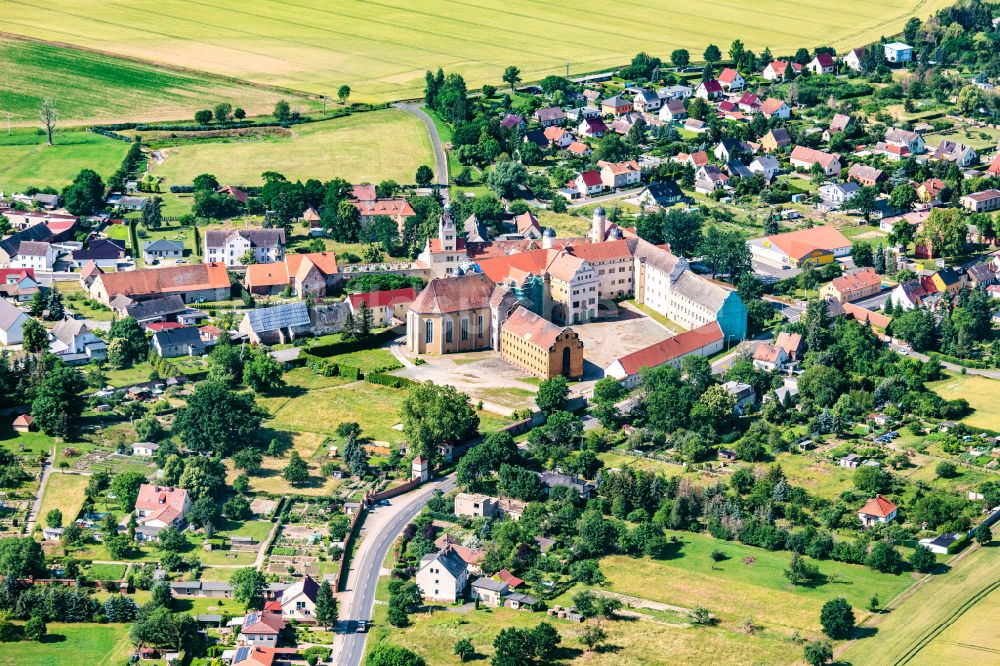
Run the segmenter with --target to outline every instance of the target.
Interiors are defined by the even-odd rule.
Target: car
[[[909,355],[909,351],[906,349],[899,349],[898,352],[900,355],[907,356]]]
[[[357,624],[356,629],[356,633],[365,633],[367,630],[367,621],[363,620],[359,620]]]

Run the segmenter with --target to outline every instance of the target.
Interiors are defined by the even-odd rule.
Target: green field
[[[962,421],[974,428],[984,428],[1000,432],[1000,412],[996,409],[1000,401],[1000,381],[976,375],[952,375],[948,379],[928,384],[931,389],[943,397],[950,400],[962,398],[968,401],[970,405],[975,411]]]
[[[997,571],[1000,566],[1000,548],[995,544],[969,552],[945,575],[933,577],[890,613],[874,617],[868,624],[878,630],[874,637],[857,641],[843,655],[844,660],[857,666],[877,666],[906,663],[921,664],[996,663],[996,656],[1000,649],[996,627],[996,612],[1000,597],[997,587]]]
[[[63,515],[63,526],[67,525],[76,519],[82,507],[85,497],[85,490],[89,481],[89,476],[75,475],[53,472],[49,477],[45,490],[38,517],[37,525],[46,525],[45,517],[48,511],[57,508],[61,510]]]
[[[38,130],[20,128],[12,131],[11,136],[0,132],[0,191],[17,192],[29,186],[50,186],[60,189],[69,184],[82,168],[91,168],[105,179],[116,170],[128,149],[127,143],[82,130],[57,130],[53,146],[47,146],[45,136]],[[4,103],[0,98],[0,109]]]
[[[132,646],[128,636],[129,624],[98,624],[84,623],[76,624],[48,623],[46,639],[42,642],[24,641],[5,643],[0,648],[0,666],[67,666],[73,664],[123,664],[132,652]]]
[[[433,164],[429,137],[424,126],[416,116],[402,111],[390,110],[356,114],[343,118],[295,126],[289,130],[226,142],[190,143],[164,148],[165,161],[157,166],[150,162],[152,173],[166,178],[165,186],[192,183],[195,176],[204,173],[214,174],[220,182],[247,185],[261,184],[261,173],[274,169],[292,180],[314,178],[323,180],[339,176],[353,182],[377,182],[389,178],[401,183],[411,183],[418,165]]]
[[[123,118],[136,121],[188,118],[199,108],[209,108],[218,101],[225,100],[254,114],[270,112],[278,99],[285,97],[305,110],[305,102],[290,94],[259,88],[194,71],[176,71],[108,55],[38,42],[0,38],[0,61],[5,75],[0,79],[0,109],[11,114],[11,119],[22,124],[36,124],[41,99],[48,98],[54,101],[61,119],[78,123],[83,121],[102,122]],[[4,16],[3,31],[22,32],[5,20],[15,9],[15,4],[4,1],[0,6],[0,15]],[[110,43],[104,41],[105,27],[94,28],[92,47],[102,51]],[[43,31],[35,37],[80,44],[70,35]],[[101,13],[105,11],[103,7],[94,10]],[[66,29],[73,30],[67,21]]]
[[[396,1],[376,4],[360,0],[327,3],[314,0],[298,3],[225,0],[193,5],[182,0],[137,0],[126,3],[79,0],[69,5],[58,0],[1,0],[4,30],[207,72],[331,96],[341,84],[349,84],[358,100],[397,99],[421,95],[425,70],[439,67],[465,75],[471,87],[498,82],[506,65],[517,64],[528,81],[552,74],[581,73],[623,63],[641,49],[666,59],[674,48],[684,47],[698,58],[708,43],[716,43],[724,50],[737,37],[758,53],[767,45],[776,54],[792,52],[797,48],[830,45],[842,52],[900,31],[909,16],[927,17],[953,0],[844,1],[835,5],[795,0],[725,1],[695,6],[681,0],[656,0],[623,8],[590,0],[585,2],[516,0],[500,5],[482,0],[428,0],[418,3]]]

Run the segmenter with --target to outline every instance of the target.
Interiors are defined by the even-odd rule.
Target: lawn
[[[359,382],[343,386],[314,390],[289,400],[273,413],[274,419],[267,424],[274,429],[298,432],[309,432],[332,435],[339,424],[348,421],[355,421],[361,425],[364,435],[378,441],[401,443],[404,439],[403,433],[391,427],[399,422],[398,412],[407,394],[401,390]]]
[[[412,183],[417,166],[433,163],[429,137],[426,129],[416,115],[392,109],[354,115],[327,121],[298,125],[278,133],[214,142],[188,143],[164,148],[165,159],[161,165],[150,164],[153,174],[166,178],[163,190],[172,185],[188,185],[201,173],[213,173],[220,182],[242,185],[260,185],[263,171],[277,170],[291,180],[314,178],[325,181],[339,176],[352,182],[377,182],[390,178],[401,183]]]
[[[125,573],[126,565],[122,564],[92,564],[87,574],[88,578],[93,581],[121,580]]]
[[[991,547],[978,549],[967,554],[947,574],[934,577],[890,613],[874,617],[868,624],[877,629],[876,637],[858,641],[844,653],[844,661],[860,666],[907,663],[926,664],[991,663],[1000,648],[995,625],[1000,595],[997,591],[997,571],[1000,566],[1000,548],[995,542]]]
[[[737,36],[758,54],[767,46],[776,54],[823,43],[841,51],[899,32],[910,16],[927,17],[953,0],[903,0],[879,3],[851,0],[832,5],[804,1],[761,0],[749,3],[732,0],[695,7],[682,0],[659,0],[630,6],[626,13],[613,5],[590,2],[517,0],[500,5],[482,0],[428,0],[418,3],[385,3],[374,6],[363,0],[297,3],[292,15],[285,4],[229,0],[195,5],[179,0],[109,4],[100,0],[78,0],[69,6],[59,0],[40,0],[30,3],[4,3],[4,30],[264,84],[330,96],[342,83],[352,87],[352,100],[386,100],[417,97],[423,93],[425,71],[439,67],[464,74],[470,91],[486,83],[499,83],[505,65],[519,65],[525,81],[553,74],[577,74],[623,64],[640,49],[666,59],[674,48],[688,48],[698,59],[709,42],[724,48]],[[112,100],[118,113],[145,109],[152,100],[162,100],[169,107],[191,110],[205,105],[203,96],[182,106],[177,99],[204,80],[178,81],[158,77],[106,74],[106,58],[93,74],[90,66],[71,78],[54,77],[44,64],[15,80],[13,89],[37,90],[36,81],[47,81],[52,95],[66,87],[96,108]],[[242,89],[217,95],[247,108]],[[124,87],[118,99],[119,84],[136,77],[136,91]],[[34,104],[19,104],[19,112],[29,118]],[[636,44],[636,25],[643,26],[642,44]],[[22,56],[17,61],[19,70],[32,60]],[[90,75],[98,79],[95,87],[84,83]]]
[[[53,146],[46,145],[45,135],[39,130],[23,128],[15,130],[9,136],[5,133],[0,134],[0,191],[18,192],[29,186],[50,186],[60,189],[70,183],[80,170],[87,168],[92,169],[105,179],[117,169],[128,149],[128,143],[108,138],[85,130],[57,130]],[[2,91],[4,82],[0,82],[0,108],[4,108]],[[0,63],[3,63],[3,40],[0,40]]]
[[[843,468],[824,459],[821,455],[807,454],[789,454],[778,454],[775,462],[779,463],[790,484],[803,488],[811,493],[823,498],[834,500],[847,488],[852,487],[852,481],[854,470]]]
[[[293,93],[275,91],[200,73],[204,66],[195,64],[190,71],[181,72],[100,53],[68,48],[57,45],[4,38],[0,42],[0,59],[5,74],[0,81],[0,109],[11,112],[12,121],[36,125],[41,99],[51,98],[64,121],[87,122],[126,119],[137,121],[190,118],[196,109],[209,108],[218,101],[225,99],[253,114],[270,112],[278,99],[287,98],[295,105],[308,109],[311,104]],[[102,23],[97,12],[85,14],[94,20],[90,27],[74,36],[74,14],[60,11],[70,7],[53,2],[53,12],[48,12],[50,22],[60,13],[61,30],[39,31],[34,35],[42,39],[72,43],[81,38],[97,49],[106,50],[107,44],[101,36],[111,26]],[[3,10],[5,31],[27,34],[35,30],[14,20],[14,6],[7,2]],[[92,10],[103,11],[96,3]],[[121,142],[122,156],[127,145]],[[9,185],[0,177],[0,186]],[[170,50],[161,42],[160,49]],[[155,22],[146,22],[148,28]]]
[[[974,428],[984,428],[995,431],[1000,431],[1000,410],[996,409],[1000,401],[1000,381],[976,375],[950,375],[947,379],[928,384],[929,388],[944,398],[951,400],[961,398],[965,399],[975,411],[962,421]]]
[[[679,557],[662,561],[615,556],[601,559],[601,567],[608,580],[608,589],[652,600],[685,607],[703,605],[720,618],[724,625],[740,622],[748,616],[766,627],[789,634],[793,630],[812,633],[819,632],[819,610],[824,602],[833,596],[845,596],[861,619],[866,614],[863,609],[874,592],[882,601],[889,601],[913,582],[908,575],[895,576],[878,573],[866,567],[830,561],[816,562],[825,581],[811,586],[794,586],[782,575],[792,556],[787,552],[773,552],[733,542],[718,541],[705,534],[678,533],[684,543]],[[716,548],[728,554],[728,559],[715,563],[709,555]],[[756,560],[750,564],[743,563],[748,556]]]
[[[74,624],[48,623],[46,639],[42,642],[24,641],[4,644],[0,652],[0,666],[66,666],[78,664],[124,664],[134,650],[128,636],[129,624],[102,624],[80,623]]]
[[[389,349],[376,348],[327,357],[329,361],[359,368],[364,373],[368,373],[379,368],[398,368],[403,367]]]
[[[42,501],[37,524],[44,525],[46,515],[49,510],[57,508],[61,510],[63,515],[63,525],[69,525],[78,515],[85,499],[85,490],[89,481],[89,477],[81,475],[75,475],[53,472],[49,477]]]

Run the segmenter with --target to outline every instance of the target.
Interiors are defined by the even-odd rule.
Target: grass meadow
[[[178,71],[95,52],[68,48],[55,44],[5,38],[0,38],[0,60],[5,75],[0,79],[0,109],[11,114],[11,120],[18,123],[36,125],[39,105],[45,97],[53,100],[63,121],[84,122],[103,122],[126,118],[133,121],[167,120],[190,117],[198,108],[209,108],[219,101],[225,100],[254,114],[270,112],[278,98],[287,97],[294,104],[305,104],[296,95],[256,87],[193,71]],[[43,30],[34,34],[36,38],[80,44],[71,34],[75,29],[70,18],[63,13],[63,30],[57,33]],[[93,48],[104,51],[108,45],[105,28],[98,23],[79,36]],[[11,3],[3,3],[4,31],[30,33],[7,21],[12,14],[22,12]],[[95,3],[92,16],[96,19],[108,9]],[[160,60],[169,64],[171,58],[165,57]],[[197,65],[195,71],[209,68]]]
[[[596,2],[513,0],[502,5],[481,0],[425,0],[419,3],[393,1],[375,4],[361,0],[332,3],[309,0],[295,4],[230,0],[193,5],[182,0],[142,0],[126,3],[79,0],[69,5],[58,0],[3,3],[4,31],[250,81],[332,96],[341,84],[351,85],[354,100],[379,101],[420,96],[425,70],[439,67],[464,74],[471,88],[498,82],[506,65],[519,65],[526,81],[556,74],[587,72],[623,63],[641,49],[667,59],[672,50],[683,46],[698,59],[709,42],[725,48],[737,37],[758,53],[769,46],[775,55],[824,44],[843,52],[900,31],[910,16],[927,17],[953,0],[903,0],[874,3],[861,0],[846,0],[835,5],[795,0],[760,0],[750,3],[731,0],[696,6],[682,0],[661,0],[631,5],[626,12],[616,5]],[[175,91],[178,84],[170,80],[153,90],[138,88],[131,95],[155,99],[164,96],[175,106],[185,93],[198,99],[200,78]],[[80,94],[98,100],[87,85]],[[114,101],[126,110],[130,105],[127,98]],[[27,81],[27,91],[36,89],[35,81]]]
[[[117,169],[129,147],[126,142],[115,140],[84,130],[56,130],[53,146],[47,146],[45,135],[39,130],[24,128],[12,129],[9,135],[5,132],[0,133],[0,191],[21,191],[31,185],[61,188],[69,184],[81,169],[89,168],[99,173],[105,179]],[[0,110],[4,103],[0,90]],[[0,65],[4,62],[0,52]]]
[[[976,375],[951,375],[947,379],[932,383],[928,385],[933,391],[945,398],[950,400],[962,398],[968,401],[970,406],[976,411],[961,421],[973,428],[984,428],[995,431],[1000,431],[1000,412],[996,409],[1000,401],[1000,381]]]
[[[54,471],[49,477],[41,505],[37,524],[41,526],[46,525],[45,517],[48,511],[55,509],[61,509],[63,516],[63,526],[68,525],[75,520],[81,509],[85,498],[85,490],[89,481],[89,476],[67,474]]]
[[[81,623],[76,624],[48,623],[46,636],[42,642],[28,641],[4,643],[0,653],[0,666],[66,666],[78,664],[124,664],[133,650],[128,634],[130,624],[103,624]]]
[[[352,182],[377,182],[390,178],[401,183],[412,183],[417,166],[434,164],[427,130],[416,116],[399,110],[388,110],[354,114],[343,118],[295,126],[277,133],[260,134],[239,139],[184,143],[163,148],[165,159],[159,166],[150,162],[152,174],[165,177],[164,191],[170,186],[191,184],[195,176],[204,173],[214,174],[220,182],[247,185],[261,184],[261,173],[270,170],[278,171],[291,180],[344,178]]]

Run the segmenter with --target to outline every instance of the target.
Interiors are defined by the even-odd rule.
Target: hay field
[[[427,129],[416,116],[399,110],[388,109],[357,114],[332,120],[295,126],[278,134],[264,135],[225,142],[188,143],[164,148],[165,160],[158,165],[150,161],[151,172],[166,179],[166,186],[191,183],[201,173],[213,173],[221,182],[248,185],[261,184],[261,173],[272,170],[282,173],[290,180],[344,178],[352,182],[377,182],[389,178],[401,183],[412,183],[417,166],[434,164]]]
[[[716,43],[725,52],[733,39],[739,38],[757,52],[768,46],[777,54],[825,44],[843,51],[900,31],[909,16],[927,17],[953,0],[844,0],[836,4],[791,0],[724,0],[694,5],[683,0],[656,0],[624,6],[590,0],[514,0],[500,4],[483,0],[423,0],[418,3],[395,0],[340,0],[334,3],[317,0],[219,0],[211,3],[194,0],[133,0],[127,3],[109,3],[98,0],[0,0],[5,31],[253,81],[333,96],[338,86],[347,83],[355,90],[354,99],[369,101],[405,98],[421,94],[424,70],[440,67],[463,73],[472,87],[498,82],[505,65],[518,64],[527,80],[565,72],[567,61],[573,74],[622,63],[641,49],[666,58],[674,48],[687,48],[697,60],[708,43]]]
[[[962,398],[968,401],[974,412],[961,421],[973,428],[984,428],[1000,432],[1000,412],[996,409],[1000,401],[1000,381],[986,377],[973,375],[949,375],[948,379],[928,384],[929,388],[944,398],[951,400]]]
[[[199,108],[209,108],[219,101],[228,101],[252,114],[270,112],[278,99],[285,97],[304,110],[312,107],[294,96],[196,72],[182,72],[99,53],[67,48],[51,44],[0,37],[0,67],[4,74],[0,80],[0,118],[19,124],[37,125],[38,109],[42,98],[54,99],[63,123],[104,122],[125,119],[136,121],[187,119]],[[11,30],[6,20],[13,8],[4,0],[0,4],[0,15],[5,17],[0,26],[4,30]],[[103,31],[99,29],[91,35],[95,40],[93,47],[103,49]],[[40,34],[43,39],[53,39],[52,35]]]
[[[129,147],[127,143],[109,138],[84,130],[56,130],[53,146],[47,146],[45,136],[32,129],[20,128],[12,130],[10,135],[0,133],[0,191],[11,192],[21,191],[28,186],[51,186],[60,189],[69,184],[82,168],[93,169],[106,179],[118,168]]]

